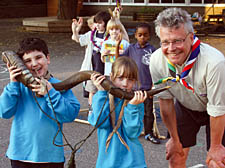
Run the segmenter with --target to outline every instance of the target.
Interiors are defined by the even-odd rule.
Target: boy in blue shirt
[[[123,56],[127,56],[133,59],[136,63],[138,67],[138,73],[140,82],[140,86],[139,88],[137,87],[138,90],[150,90],[152,87],[152,81],[150,72],[149,68],[150,58],[151,54],[155,51],[155,48],[151,45],[150,45],[148,41],[150,38],[150,26],[146,23],[141,23],[137,25],[135,35],[136,40],[137,38],[137,43],[133,44],[129,44],[131,45],[124,51]],[[154,136],[153,131],[154,116],[153,113],[153,98],[147,98],[144,102],[144,127],[145,139],[155,144],[160,144],[160,141]]]
[[[63,168],[65,159],[64,154],[64,148],[54,145],[53,142],[58,145],[63,145],[63,136],[60,130],[57,134],[60,126],[63,130],[63,123],[72,122],[77,116],[80,109],[80,104],[73,94],[71,90],[69,90],[62,92],[57,91],[53,88],[51,83],[58,83],[59,80],[51,76],[48,70],[48,66],[50,63],[50,57],[47,45],[44,41],[38,38],[27,38],[20,42],[20,47],[17,53],[24,63],[27,68],[36,80],[38,84],[30,84],[31,89],[25,86],[20,82],[17,81],[16,77],[22,74],[22,70],[14,66],[12,66],[8,63],[7,65],[10,77],[10,81],[4,89],[0,97],[0,118],[8,119],[14,117],[12,123],[9,145],[6,155],[11,161],[11,168],[29,168],[33,167],[46,168]],[[43,83],[46,83],[46,87],[43,88]],[[41,95],[35,98],[35,94]],[[57,123],[53,120],[58,120],[59,124]],[[41,109],[39,108],[38,104],[40,105]],[[52,108],[52,107],[54,107],[54,113]]]

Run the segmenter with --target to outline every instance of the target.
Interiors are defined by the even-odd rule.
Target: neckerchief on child
[[[101,48],[96,44],[94,40],[94,36],[96,36],[97,31],[96,27],[91,33],[91,40],[94,46],[98,48],[99,49]],[[105,32],[104,35],[104,41],[105,41],[109,38],[109,34]]]
[[[115,124],[116,116],[115,111],[114,100],[114,96],[111,94],[109,94],[109,98],[110,110],[110,116],[111,122],[113,129],[113,130],[109,135],[106,141],[106,152],[108,148],[112,138],[113,134],[115,133],[117,134],[119,139],[124,146],[129,150],[129,147],[128,146],[121,136],[118,131],[117,131],[120,126],[121,126],[123,114],[124,114],[124,108],[127,104],[128,102],[129,101],[125,99],[122,106],[116,125]]]
[[[154,83],[155,85],[169,81],[175,82],[179,82],[183,85],[188,89],[192,90],[194,93],[194,90],[192,86],[184,80],[187,78],[187,77],[191,69],[196,61],[198,54],[199,56],[200,48],[200,41],[194,34],[194,40],[192,46],[192,50],[191,54],[182,71],[181,74],[176,74],[176,69],[174,64],[168,60],[167,59],[168,65],[168,66],[170,73],[172,77],[166,77],[161,79],[155,83]]]

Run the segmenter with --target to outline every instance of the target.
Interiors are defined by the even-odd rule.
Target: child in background
[[[69,122],[73,122],[80,110],[80,104],[70,89],[64,92],[57,91],[52,87],[51,83],[57,83],[61,81],[51,76],[48,70],[48,66],[50,63],[50,57],[46,43],[42,40],[38,38],[27,38],[20,42],[20,47],[17,53],[23,61],[27,68],[39,84],[35,85],[31,84],[32,90],[17,81],[16,77],[22,73],[20,69],[15,66],[11,66],[7,64],[10,76],[10,83],[6,85],[0,97],[0,117],[6,119],[13,118],[10,136],[9,146],[6,155],[11,161],[12,168],[29,168],[33,167],[63,168],[65,159],[64,154],[64,147],[59,147],[53,144],[54,137],[56,136],[55,143],[59,145],[63,145],[63,140],[61,131],[57,134],[59,127],[57,123],[50,118],[56,119],[59,121],[61,129],[63,129],[63,123]],[[40,109],[35,100],[34,96],[33,91],[42,97],[35,97],[42,109]],[[47,89],[42,89],[45,82]],[[54,115],[52,107],[53,105],[56,116]],[[44,114],[45,111],[50,117]],[[47,90],[50,95],[48,97]]]
[[[134,60],[136,63],[138,67],[139,78],[140,82],[140,87],[139,87],[135,89],[146,90],[150,90],[152,87],[152,81],[149,66],[151,54],[155,51],[155,48],[151,45],[149,44],[150,34],[150,26],[146,23],[139,23],[136,28],[135,37],[138,43],[132,44],[127,48],[123,54],[123,56],[127,56]],[[144,103],[145,112],[144,119],[144,129],[145,139],[155,144],[160,144],[160,140],[156,137],[154,136],[153,131],[154,118],[153,109],[153,98],[147,98]]]
[[[72,40],[76,41],[76,42],[80,43],[81,46],[87,46],[84,59],[80,69],[81,71],[88,70],[92,70],[102,73],[100,74],[104,74],[104,64],[101,60],[101,56],[100,51],[103,41],[107,40],[109,36],[106,32],[106,28],[105,28],[110,18],[111,17],[109,13],[105,11],[99,11],[94,17],[95,29],[86,33],[82,35],[79,35],[79,32],[83,24],[83,19],[79,17],[79,20],[73,19],[72,28],[72,32],[73,32],[72,36]],[[89,105],[91,105],[92,99],[93,94],[97,91],[95,87],[92,85],[91,81],[87,81],[87,86],[86,84],[85,90],[89,92]]]
[[[111,19],[110,19],[107,25],[107,31],[110,35],[110,38],[107,40],[103,42],[101,50],[101,58],[102,60],[105,64],[105,73],[103,73],[107,76],[109,76],[111,72],[112,63],[115,61],[116,47],[116,40],[117,42],[122,34],[122,41],[121,41],[119,50],[120,54],[122,54],[124,50],[128,48],[129,44],[129,38],[126,31],[118,18],[113,18]]]
[[[143,128],[144,106],[143,102],[147,97],[147,93],[142,91],[136,91],[133,98],[129,101],[115,97],[108,98],[108,94],[101,85],[101,83],[105,78],[105,76],[96,74],[92,74],[91,79],[96,87],[98,88],[98,92],[93,96],[93,101],[92,105],[93,109],[93,112],[89,114],[88,119],[91,125],[98,127],[97,129],[98,139],[98,149],[99,147],[98,157],[96,165],[96,168],[125,168],[132,167],[145,168],[147,167],[145,162],[144,151],[142,146],[138,138]],[[117,87],[130,92],[136,83],[138,79],[138,71],[136,63],[131,59],[127,57],[118,57],[112,65],[112,71],[110,75],[110,78],[113,84]],[[110,115],[110,113],[115,107],[115,109]],[[119,129],[115,130],[116,126]],[[102,107],[103,109],[102,114],[101,111]],[[97,126],[103,122],[99,127]],[[121,124],[119,120],[122,120]],[[106,98],[107,100],[105,104]],[[120,114],[124,114],[121,116]]]
[[[91,31],[94,31],[95,27],[94,18],[96,16],[92,16],[88,19],[87,20],[87,24]]]
[[[92,16],[87,19],[87,24],[90,30],[93,31],[95,30],[95,26],[94,19],[95,16]],[[88,81],[84,81],[83,84],[83,88],[82,86],[83,90],[83,97],[88,98],[89,96],[89,92],[85,90],[85,89],[87,82]],[[89,47],[85,46],[85,53],[88,53],[88,48]]]

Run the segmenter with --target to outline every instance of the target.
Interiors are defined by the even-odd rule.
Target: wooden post
[[[83,5],[83,0],[58,0],[58,11],[57,15],[58,19],[72,19],[77,17],[78,16]]]

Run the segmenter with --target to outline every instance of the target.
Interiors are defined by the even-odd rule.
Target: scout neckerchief
[[[155,85],[169,81],[175,82],[179,82],[183,85],[188,89],[192,90],[194,93],[194,90],[192,86],[184,80],[187,78],[187,77],[196,60],[198,55],[200,51],[200,41],[194,34],[194,40],[192,46],[192,52],[181,73],[182,74],[176,74],[176,70],[175,65],[168,60],[168,66],[170,73],[172,77],[168,77],[160,79],[158,82],[154,83]]]
[[[124,108],[127,104],[128,102],[129,101],[125,99],[122,106],[116,125],[115,124],[116,116],[115,111],[114,100],[114,96],[110,94],[109,95],[110,112],[110,117],[113,129],[113,130],[109,135],[106,141],[106,152],[108,148],[111,141],[111,139],[114,133],[116,133],[117,134],[119,139],[124,146],[129,150],[129,147],[128,146],[121,136],[118,131],[117,131],[120,126],[121,126],[123,114],[124,114]]]
[[[95,47],[99,49],[100,50],[101,49],[100,46],[98,46],[94,40],[94,37],[96,37],[97,29],[95,28],[91,33],[91,40],[94,46]],[[104,41],[106,41],[109,37],[109,33],[104,33]]]

